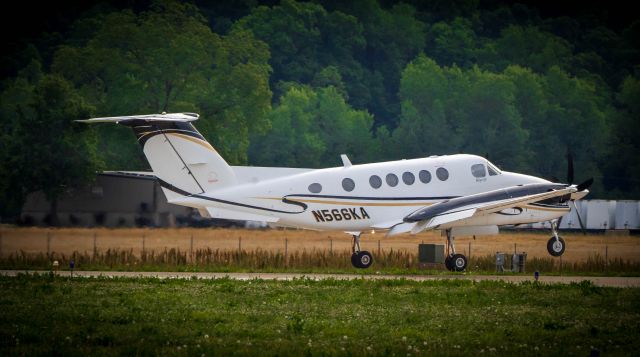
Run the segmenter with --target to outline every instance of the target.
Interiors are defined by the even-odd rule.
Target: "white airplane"
[[[558,219],[570,211],[569,203],[586,196],[592,179],[579,185],[554,183],[534,176],[502,171],[483,157],[462,154],[356,165],[352,165],[346,155],[341,155],[343,166],[323,169],[230,166],[191,124],[200,115],[192,113],[160,114],[97,118],[80,121],[89,123],[102,122],[117,123],[132,128],[169,203],[196,208],[202,216],[225,219],[263,221],[272,225],[320,230],[342,230],[352,235],[352,264],[358,268],[367,268],[374,262],[371,253],[360,249],[361,232],[385,230],[388,236],[409,232],[413,234],[433,229],[446,232],[447,251],[445,263],[450,271],[463,271],[467,265],[467,257],[455,251],[454,240],[455,236],[497,234],[499,226],[551,221],[552,235],[546,247],[552,256],[562,256],[566,242],[557,234]],[[570,182],[573,175],[570,161]]]

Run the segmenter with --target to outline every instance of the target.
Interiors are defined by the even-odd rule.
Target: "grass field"
[[[172,229],[151,229],[63,228],[59,229],[0,227],[0,256],[6,256],[15,252],[36,253],[54,252],[69,255],[75,251],[80,253],[113,249],[127,250],[139,256],[143,250],[156,252],[172,249],[184,251],[203,249],[230,251],[241,249],[248,251],[260,249],[264,251],[290,253],[314,250],[323,250],[337,252],[350,251],[350,237],[342,232],[325,232],[297,230],[194,229],[190,228]],[[583,235],[578,233],[560,232],[567,243],[567,249],[563,257],[566,262],[585,261],[596,254],[622,260],[640,261],[640,236],[611,236],[600,234]],[[547,258],[546,245],[550,232],[504,232],[496,236],[462,237],[456,239],[457,248],[466,254],[479,256],[492,255],[496,252],[526,252],[531,257]],[[444,244],[445,240],[438,232],[430,231],[415,235],[405,234],[386,239],[383,233],[372,234],[365,232],[362,237],[362,248],[374,252],[379,249],[417,253],[417,244],[424,243]]]
[[[592,348],[597,348],[605,355],[635,355],[640,347],[640,289],[599,288],[587,283],[568,285],[509,284],[496,282],[445,281],[413,282],[402,280],[378,281],[364,280],[348,281],[322,280],[269,281],[124,279],[74,279],[49,276],[21,276],[16,278],[0,277],[0,355],[101,355],[105,354],[150,355],[379,355],[589,355]]]
[[[53,261],[58,260],[64,270],[73,259],[77,269],[94,270],[243,271],[353,272],[350,262],[350,238],[342,232],[319,232],[296,230],[189,229],[53,229],[1,227],[0,232],[0,269],[50,269]],[[640,275],[640,238],[633,236],[584,235],[563,233],[569,247],[561,259],[550,257],[545,250],[548,233],[505,232],[499,235],[474,238],[457,238],[457,248],[470,258],[469,272],[495,272],[495,252],[527,252],[527,272],[537,270],[544,274],[581,273],[604,275]],[[397,274],[438,273],[439,269],[426,271],[418,264],[417,247],[420,242],[442,244],[444,239],[435,232],[427,232],[415,236],[405,235],[385,239],[383,234],[365,234],[361,247],[374,253],[374,264],[366,273],[392,273]]]

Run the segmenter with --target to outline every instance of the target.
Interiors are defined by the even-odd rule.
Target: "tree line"
[[[640,199],[640,147],[638,143],[640,104],[640,21],[619,22],[595,11],[548,15],[546,8],[500,1],[406,2],[368,0],[299,2],[292,0],[259,4],[249,1],[213,3],[161,0],[148,2],[127,2],[120,6],[97,4],[75,11],[64,26],[24,43],[3,59],[5,75],[0,85],[0,183],[1,217],[15,217],[29,192],[43,190],[53,205],[64,191],[91,181],[98,170],[141,170],[148,166],[127,128],[108,126],[85,127],[72,121],[89,117],[187,111],[202,114],[196,126],[231,164],[307,167],[339,166],[339,154],[348,153],[354,163],[359,163],[465,152],[484,156],[504,169],[565,181],[568,152],[575,160],[576,182],[594,176],[593,197]]]

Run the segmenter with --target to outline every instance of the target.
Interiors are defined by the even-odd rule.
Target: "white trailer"
[[[623,200],[619,200],[616,205],[615,214],[615,229],[621,229],[625,230],[630,229],[640,229],[640,201]]]
[[[590,200],[586,202],[586,229],[593,229],[597,230],[604,229],[610,229],[615,226],[615,212],[616,202],[607,200]]]

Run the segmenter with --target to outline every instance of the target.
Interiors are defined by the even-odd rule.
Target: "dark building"
[[[86,187],[69,189],[60,199],[58,205],[58,218],[61,226],[105,226],[109,227],[128,226],[139,226],[170,227],[183,224],[196,225],[203,220],[193,209],[168,203],[159,185],[153,177],[140,174],[113,172],[105,172],[98,175],[94,184]],[[43,192],[36,192],[29,195],[21,213],[21,219],[24,224],[31,225],[47,225],[50,220],[49,214],[50,205]]]

